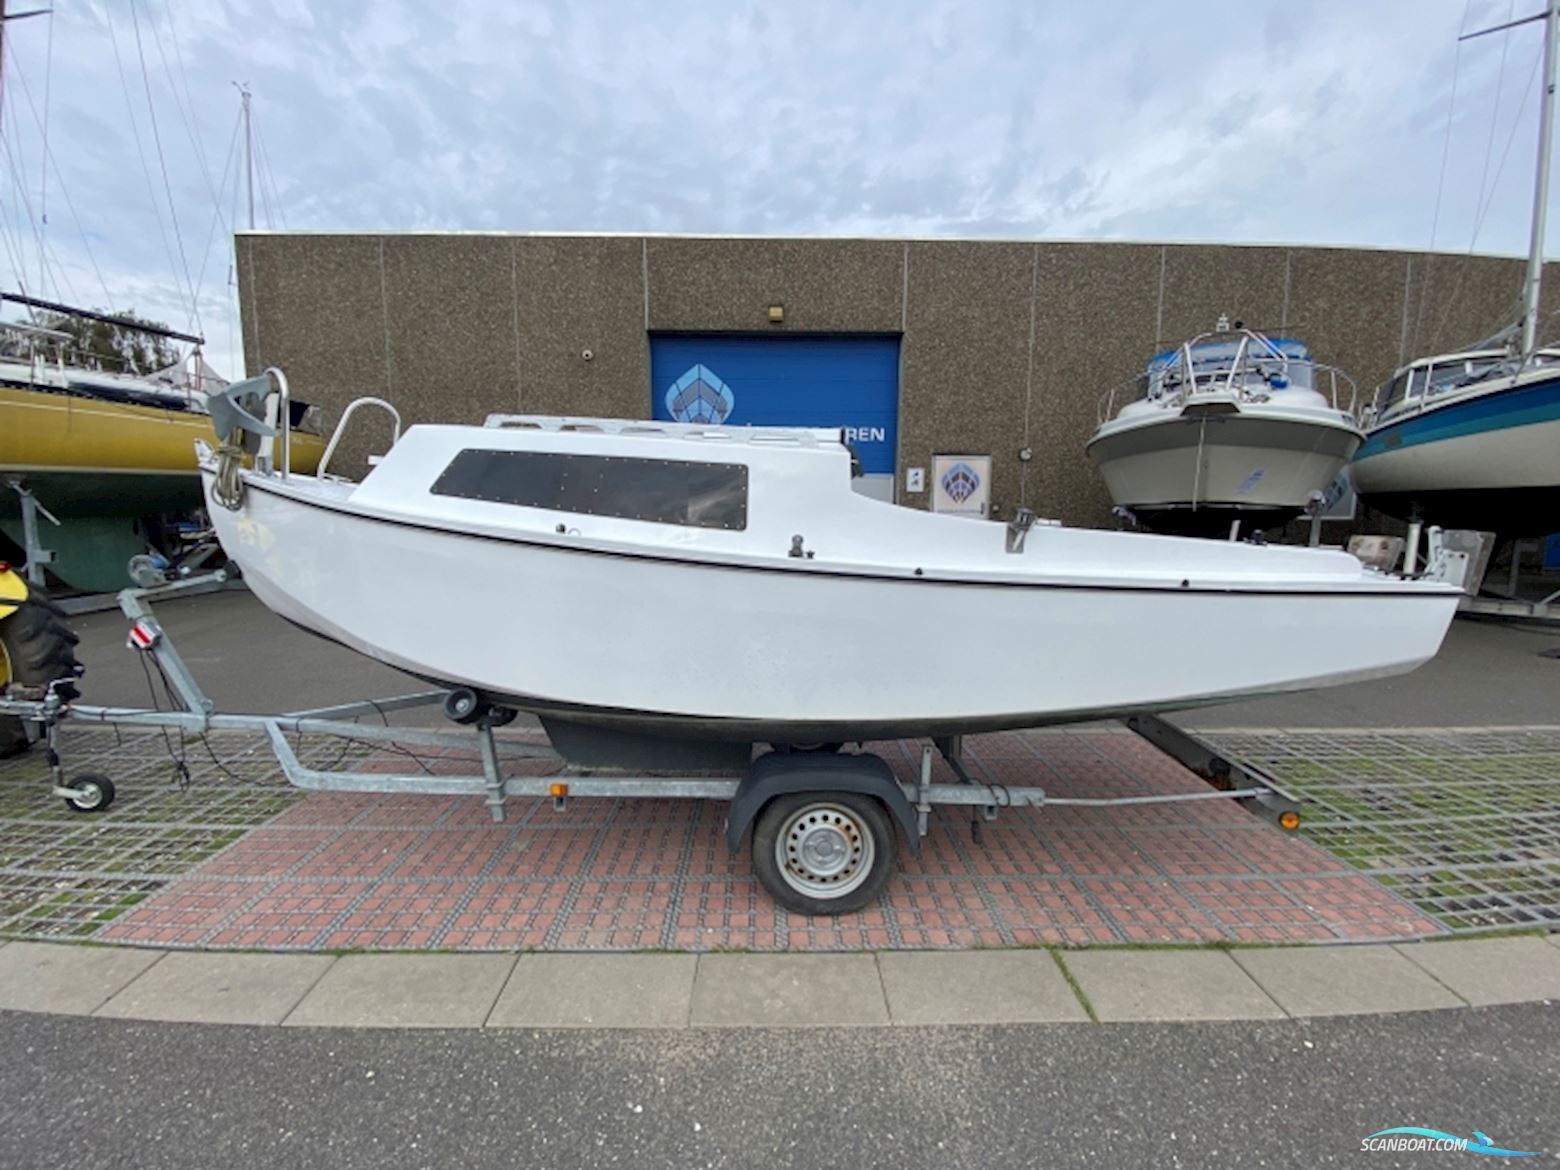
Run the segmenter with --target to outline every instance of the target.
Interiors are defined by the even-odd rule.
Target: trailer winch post
[[[228,578],[227,570],[220,569],[209,573],[150,588],[127,588],[118,594],[119,607],[132,624],[129,645],[139,652],[150,654],[188,712],[201,720],[200,731],[206,730],[215,705],[203,692],[150,609],[152,602],[225,582]]]

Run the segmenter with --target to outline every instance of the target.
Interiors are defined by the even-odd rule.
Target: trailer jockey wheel
[[[74,777],[70,786],[76,790],[76,795],[64,798],[68,808],[78,813],[94,813],[106,811],[115,798],[115,787],[107,777],[97,773],[82,773]]]
[[[752,846],[753,867],[761,883],[778,904],[799,914],[835,915],[857,911],[878,898],[893,869],[897,851],[896,835],[883,805],[873,797],[847,792],[814,792],[779,796],[766,805],[754,824]]]
[[[467,725],[477,723],[488,711],[488,704],[472,688],[460,687],[449,692],[443,702],[443,714],[450,720],[459,724]]]

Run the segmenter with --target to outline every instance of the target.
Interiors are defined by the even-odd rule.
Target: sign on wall
[[[839,427],[856,451],[874,494],[892,499],[897,452],[898,390],[898,336],[860,335],[855,336],[670,334],[651,337],[651,412],[654,419],[704,424]]]
[[[932,509],[936,512],[975,517],[986,517],[989,513],[992,457],[988,455],[935,455],[933,459]]]

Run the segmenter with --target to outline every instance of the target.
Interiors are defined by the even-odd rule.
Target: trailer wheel
[[[78,637],[69,627],[63,610],[35,586],[29,586],[27,595],[10,614],[0,619],[0,690],[13,683],[27,688],[43,688],[58,680],[67,680],[56,690],[66,700],[80,697],[74,682],[84,672],[74,655]],[[24,752],[29,744],[22,722],[14,717],[0,716],[0,757]]]
[[[878,898],[895,864],[898,841],[883,805],[873,797],[847,792],[809,792],[778,797],[763,808],[754,825],[752,845],[753,867],[763,887],[784,908],[803,914],[835,915],[857,911]]]
[[[77,790],[78,795],[64,798],[67,806],[73,811],[81,813],[93,813],[106,811],[115,798],[115,787],[107,777],[96,773],[80,773],[71,782],[71,786]]]

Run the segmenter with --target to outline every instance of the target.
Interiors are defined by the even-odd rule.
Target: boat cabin
[[[1538,350],[1526,365],[1506,348],[1458,352],[1419,359],[1397,371],[1393,378],[1378,389],[1372,408],[1375,423],[1417,411],[1438,399],[1494,387],[1494,381],[1528,370],[1560,364],[1560,347]]]

